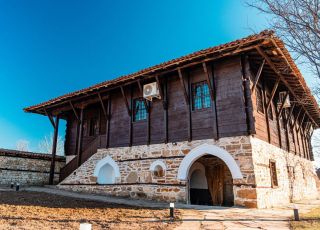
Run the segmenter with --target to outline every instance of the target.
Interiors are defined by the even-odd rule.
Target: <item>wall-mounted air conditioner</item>
[[[159,91],[159,88],[157,82],[154,82],[147,84],[143,86],[143,97],[148,100],[151,101],[152,101],[153,97],[154,98],[162,99],[161,98]]]

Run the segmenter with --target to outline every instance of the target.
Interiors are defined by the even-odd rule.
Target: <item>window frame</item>
[[[133,122],[142,122],[147,121],[148,117],[148,114],[147,103],[143,97],[137,97],[132,100],[132,108],[133,106],[132,113],[133,113],[132,116],[133,116],[132,119]],[[138,119],[138,121],[136,116],[137,114],[141,109],[143,109],[146,111],[144,112],[143,113],[143,119]],[[138,112],[136,109],[136,103],[137,101],[142,102],[142,104],[145,106],[142,108],[139,108]]]
[[[274,160],[269,160],[270,177],[271,181],[271,187],[273,188],[277,188],[279,185],[278,177],[277,172],[276,161]]]
[[[197,82],[191,83],[191,97],[192,95],[191,101],[192,105],[192,110],[193,112],[197,111],[206,110],[210,109],[212,106],[212,100],[211,98],[209,86],[207,81],[205,80],[201,81],[199,81]],[[196,102],[195,104],[196,96],[196,91],[197,86],[201,86],[200,93],[201,107],[196,107]],[[205,92],[203,86],[205,86],[205,84],[208,88],[208,91],[205,95]],[[209,102],[209,106],[205,107],[206,102],[207,103]],[[206,101],[207,99],[208,101]]]

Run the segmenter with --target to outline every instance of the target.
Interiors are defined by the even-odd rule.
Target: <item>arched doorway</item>
[[[185,156],[180,165],[178,172],[178,179],[181,180],[187,181],[188,191],[188,201],[192,204],[199,204],[206,203],[210,205],[228,206],[232,206],[234,202],[233,185],[233,179],[242,179],[243,177],[239,167],[233,157],[225,150],[215,145],[203,144],[193,149]],[[205,177],[207,184],[207,189],[203,186],[204,182]],[[205,196],[204,194],[209,194],[207,200],[203,200]],[[201,170],[201,172],[196,172],[194,168]],[[200,181],[202,185],[201,187],[197,185]]]
[[[217,157],[210,155],[206,155],[199,158],[191,167],[189,175],[189,199],[191,204],[202,205],[227,206],[234,206],[233,181],[230,171],[226,165],[222,160]],[[198,169],[193,170],[194,165],[201,165],[202,169],[196,168]]]

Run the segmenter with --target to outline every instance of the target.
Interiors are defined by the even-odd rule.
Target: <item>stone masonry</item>
[[[190,142],[183,142],[163,144],[159,144],[105,149],[101,149],[63,181],[57,187],[68,190],[142,199],[148,199],[162,201],[188,203],[188,182],[178,180],[177,176],[180,164],[185,156],[193,149],[203,144],[215,145],[225,150],[234,158],[242,173],[244,179],[233,179],[234,204],[238,206],[243,206],[251,208],[263,208],[288,204],[291,200],[296,200],[304,198],[313,198],[317,195],[314,176],[315,175],[312,162],[297,156],[288,156],[288,153],[278,148],[253,137],[247,136],[223,138],[216,141],[212,139],[204,140],[197,140]],[[98,162],[109,155],[117,164],[120,172],[120,176],[114,184],[102,185],[97,184],[97,179],[94,175],[94,171]],[[150,170],[150,165],[157,160],[161,160],[166,165],[166,169],[163,177],[156,177]],[[270,158],[276,161],[277,173],[279,184],[277,188],[271,188],[271,181],[269,163]],[[288,163],[296,168],[292,184],[292,199],[290,197],[289,183],[287,169]]]
[[[23,152],[11,150],[6,150],[0,149],[0,185],[9,185],[13,182],[14,183],[19,183],[22,185],[43,185],[48,183],[51,160],[51,156],[46,154],[39,154]],[[60,169],[65,165],[65,157],[56,157],[55,172],[54,182],[55,180],[56,184],[59,180],[59,173]]]

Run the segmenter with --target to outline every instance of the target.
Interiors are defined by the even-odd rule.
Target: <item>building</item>
[[[320,126],[319,107],[282,41],[271,31],[264,31],[254,35],[222,45],[203,50],[109,81],[26,108],[25,111],[48,116],[57,134],[59,119],[65,119],[67,123],[65,149],[68,164],[61,170],[59,188],[135,198],[181,202],[194,204],[256,207],[260,208],[283,205],[295,200],[317,197],[317,193],[310,140],[313,130]],[[148,96],[152,101],[144,99],[144,94]]]

